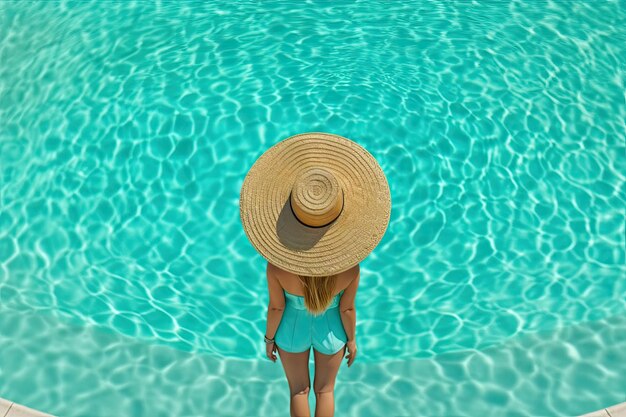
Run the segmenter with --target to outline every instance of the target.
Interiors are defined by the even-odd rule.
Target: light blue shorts
[[[297,353],[309,350],[311,346],[320,353],[329,355],[337,353],[346,345],[347,337],[341,319],[339,309],[339,301],[343,291],[336,295],[330,305],[324,313],[318,316],[313,315],[304,307],[304,297],[292,294],[283,290],[285,294],[285,306],[281,320],[275,336],[275,345],[288,352]]]

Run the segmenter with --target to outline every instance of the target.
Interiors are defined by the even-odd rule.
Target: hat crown
[[[343,209],[343,191],[337,179],[330,170],[323,168],[316,167],[303,170],[293,183],[290,199],[292,210],[299,221],[308,226],[315,227],[319,227],[327,225],[336,219]]]

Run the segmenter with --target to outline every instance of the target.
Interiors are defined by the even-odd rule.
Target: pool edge
[[[626,417],[626,401],[621,403],[620,403],[598,410],[579,416],[580,417]]]
[[[0,396],[0,417],[56,417],[52,415],[42,412],[2,398]],[[577,417],[626,417],[626,401],[579,416]]]
[[[0,396],[0,417],[56,417],[52,415],[44,413],[38,410],[33,409],[11,401],[5,399]]]

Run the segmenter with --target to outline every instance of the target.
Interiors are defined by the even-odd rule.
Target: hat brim
[[[295,135],[277,143],[262,154],[255,162],[244,179],[240,195],[240,215],[244,231],[255,249],[270,263],[295,274],[310,276],[327,276],[348,270],[366,258],[374,249],[383,237],[389,223],[391,207],[390,189],[382,169],[372,155],[355,142],[341,136],[325,133],[314,132]],[[293,212],[289,197],[296,178],[301,171],[313,167],[326,168],[333,173],[343,191],[344,201],[343,210],[334,221],[324,227],[310,227],[300,222]]]

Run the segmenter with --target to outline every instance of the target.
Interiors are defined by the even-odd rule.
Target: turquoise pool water
[[[435,3],[421,2],[295,3],[1,2],[0,13],[0,396],[61,416],[288,416],[288,391],[281,365],[268,362],[263,352],[267,297],[264,262],[246,239],[238,217],[239,190],[247,170],[265,149],[292,134],[325,130],[356,140],[376,157],[388,177],[393,204],[389,229],[377,249],[362,264],[362,279],[357,301],[359,357],[351,369],[341,365],[336,392],[337,416],[574,416],[626,400],[626,277],[625,234],[626,176],[625,118],[626,7],[622,1],[586,2]]]

